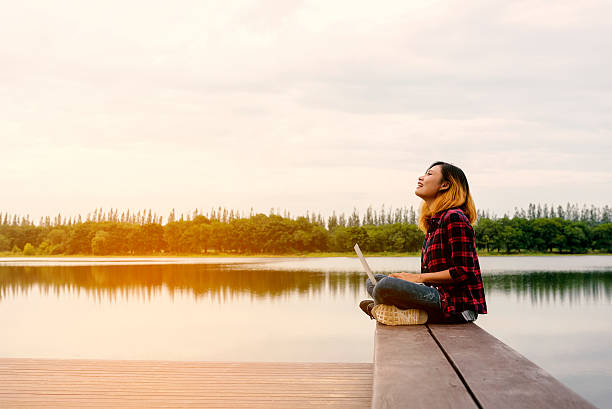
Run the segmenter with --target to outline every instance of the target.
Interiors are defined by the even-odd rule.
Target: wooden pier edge
[[[449,325],[437,324],[392,327],[378,323],[375,332],[373,389],[372,394],[372,408],[461,408],[501,409],[512,408],[583,408],[594,409],[593,405],[561,383],[547,372],[478,326],[474,323]]]

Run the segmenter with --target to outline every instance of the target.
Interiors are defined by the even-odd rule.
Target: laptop
[[[370,280],[374,285],[374,287],[377,283],[377,280],[376,280],[359,247],[358,244],[355,244],[354,249],[361,262],[363,267],[367,274]],[[426,285],[423,283],[413,283],[415,284],[422,285]]]
[[[354,249],[358,257],[372,284],[376,285],[377,282],[370,268],[361,251],[358,244],[356,243],[354,247]]]

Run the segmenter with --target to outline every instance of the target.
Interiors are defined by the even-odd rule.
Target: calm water
[[[356,258],[330,258],[144,259],[0,259],[0,357],[135,359],[232,361],[293,361],[372,362],[374,322],[365,317],[356,304],[366,297],[363,272]],[[478,324],[535,362],[599,407],[612,407],[612,256],[560,256],[556,257],[482,257],[481,264],[484,274],[489,314],[478,318]],[[371,267],[378,272],[419,271],[419,258],[370,258]]]

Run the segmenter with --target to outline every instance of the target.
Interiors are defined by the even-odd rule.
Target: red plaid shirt
[[[471,310],[481,314],[487,313],[484,291],[474,237],[474,231],[468,219],[460,208],[452,208],[447,210],[439,212],[432,216],[429,229],[422,248],[421,267],[421,273],[444,271],[448,269],[455,283],[431,285],[440,293],[443,314],[447,316],[467,310]]]

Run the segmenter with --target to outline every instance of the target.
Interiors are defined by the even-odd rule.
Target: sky
[[[292,214],[339,211],[385,206],[418,206],[421,200],[413,194],[417,179],[433,161],[442,160],[456,164],[466,172],[477,208],[500,214],[531,203],[612,205],[612,26],[608,22],[612,7],[609,1],[368,1],[117,1],[91,2],[56,0],[3,2],[0,23],[0,212],[30,216],[86,214],[96,208],[150,209],[165,217],[173,207],[179,212],[221,206],[247,211],[289,210]]]

